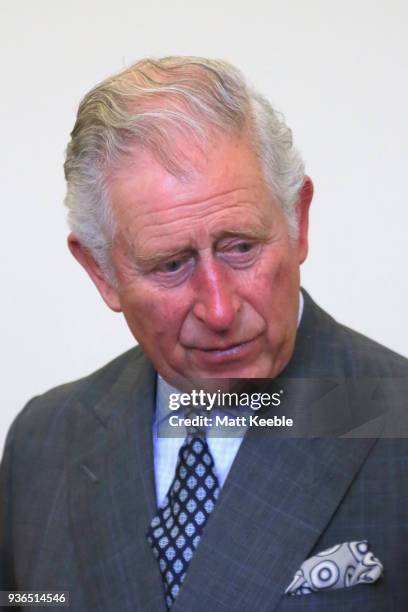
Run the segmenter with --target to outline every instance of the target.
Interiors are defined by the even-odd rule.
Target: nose
[[[196,277],[196,297],[193,309],[194,316],[203,323],[208,328],[215,332],[219,333],[228,331],[232,326],[235,320],[240,307],[240,298],[236,291],[236,286],[230,271],[223,269],[222,263],[212,259],[211,261],[202,262],[199,272]]]

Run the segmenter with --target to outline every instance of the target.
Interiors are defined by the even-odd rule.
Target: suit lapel
[[[125,364],[117,374],[111,375],[110,386],[106,389],[106,377],[101,376],[101,389],[97,379],[92,388],[81,394],[88,398],[86,405],[82,400],[71,413],[71,423],[69,437],[70,472],[69,481],[70,520],[85,593],[89,599],[91,609],[106,609],[163,611],[164,607],[163,587],[157,564],[146,538],[147,527],[155,511],[155,499],[151,424],[155,390],[155,372],[141,352],[132,351]]]

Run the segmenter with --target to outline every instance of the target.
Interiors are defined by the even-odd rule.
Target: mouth
[[[192,349],[199,359],[201,361],[208,364],[220,364],[242,360],[250,355],[255,349],[259,336],[254,338],[240,343],[229,345],[225,347],[197,348]]]

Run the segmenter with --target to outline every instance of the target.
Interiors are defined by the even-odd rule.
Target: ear
[[[75,258],[82,266],[86,271],[94,283],[106,304],[115,312],[120,312],[122,310],[118,293],[110,283],[101,269],[99,265],[89,251],[79,241],[75,234],[70,233],[67,240],[69,250]]]
[[[306,259],[308,252],[308,237],[309,215],[309,210],[313,195],[313,184],[311,180],[308,176],[305,176],[299,194],[299,198],[297,204],[297,210],[298,226],[299,230],[297,243],[298,247],[298,258],[299,264],[302,264]]]

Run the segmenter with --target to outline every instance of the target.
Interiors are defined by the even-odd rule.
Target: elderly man
[[[331,424],[341,414],[365,409],[370,420],[384,404],[381,398],[359,394],[358,384],[352,384],[340,401],[324,385],[324,380],[407,379],[407,360],[337,323],[299,289],[299,266],[307,257],[309,208],[313,190],[286,124],[265,99],[248,87],[238,71],[225,62],[185,57],[172,57],[154,61],[146,59],[95,87],[81,102],[65,163],[70,228],[68,247],[90,276],[109,308],[122,313],[139,345],[86,378],[52,390],[28,403],[10,428],[1,470],[1,587],[8,590],[69,590],[71,610],[176,611],[345,610],[407,610],[408,515],[406,473],[408,446],[405,440],[382,437],[379,417],[365,435],[339,439],[333,435],[289,437],[246,425],[237,436],[211,436],[209,429],[186,427],[181,438],[156,433],[168,416],[169,396],[194,389],[240,388],[241,381],[260,379],[273,390],[293,380],[284,410],[309,416],[316,395],[332,398],[323,406]]]

